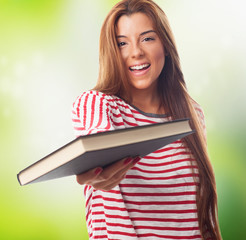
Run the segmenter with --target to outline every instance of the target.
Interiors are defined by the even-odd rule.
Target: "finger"
[[[132,159],[129,163],[130,164],[125,164],[125,167],[120,170],[114,175],[110,178],[113,180],[114,178],[115,180],[121,178],[121,176],[125,176],[128,170],[132,168],[141,158],[140,157],[136,157]]]
[[[101,174],[100,173],[99,179],[103,180],[101,181],[106,181],[111,179],[112,178],[116,175],[119,174],[121,175],[126,172],[136,164],[140,159],[139,157],[134,158],[130,157],[123,159],[105,168]]]
[[[115,171],[117,171],[117,172],[121,169],[120,166],[123,167],[120,165],[127,166],[132,160],[132,158],[126,158],[119,161],[120,163],[113,164],[103,170],[103,169],[99,167],[88,171],[84,173],[77,175],[76,178],[77,182],[81,185],[85,184],[89,184],[93,186],[99,182],[102,186],[106,184],[104,182],[108,181],[114,174],[115,176]],[[104,172],[103,173],[103,174],[100,173]]]
[[[100,168],[93,169],[85,173],[78,175],[77,176],[77,181],[80,185],[87,184],[91,185],[92,186],[97,189],[104,189],[106,185],[107,186],[111,185],[112,186],[116,186],[124,177],[127,171],[135,165],[141,158],[139,157],[133,158],[130,157],[123,159],[114,164],[111,165],[103,170],[103,169],[99,167]]]
[[[76,174],[76,179],[77,181],[80,185],[87,184],[91,182],[97,178],[103,170],[101,167],[97,167],[97,168],[92,169],[84,173],[77,175]]]
[[[124,165],[126,165],[125,167],[113,175],[109,178],[106,174],[104,169],[103,173],[97,177],[93,183],[91,183],[94,188],[97,189],[105,190],[107,191],[113,188],[119,184],[125,177],[128,170],[134,166],[141,158],[140,157],[136,157],[136,158],[129,160],[125,160]],[[127,161],[127,165],[126,163]]]
[[[117,181],[113,182],[112,182],[109,184],[104,186],[104,190],[107,191],[108,191],[119,185],[121,181],[125,178],[126,174],[127,173],[123,174],[120,178],[119,177]]]
[[[92,185],[95,189],[100,190],[108,191],[112,189],[118,185],[125,177],[126,174],[121,175],[119,178],[119,176],[115,179],[111,179],[111,181],[108,181],[95,183]]]
[[[104,168],[100,175],[96,178],[94,179],[95,181],[104,182],[109,180],[116,174],[129,165],[133,159],[129,157],[130,158],[125,158],[119,161]]]
[[[105,187],[109,186],[113,187],[115,186],[123,179],[128,169],[132,167],[132,163],[133,159],[129,157],[130,158],[126,158],[119,161],[119,163],[109,166],[102,171],[100,175],[99,175],[91,181],[88,183],[96,189],[105,190],[106,190],[110,189]]]
[[[141,157],[137,156],[138,157],[134,157],[132,161],[127,167],[131,168],[138,163],[141,159]]]
[[[110,179],[109,184],[105,185],[104,184],[103,188],[105,191],[109,191],[110,190],[116,186],[126,177],[127,173],[127,171],[133,167],[141,158],[139,157],[135,157],[127,166],[116,174]],[[106,184],[106,182],[104,183]]]
[[[121,169],[120,167],[114,175],[112,171],[111,173],[111,179],[116,179],[121,177],[121,176],[126,174],[128,170],[132,168],[141,158],[139,157],[134,157],[136,158],[131,158],[129,161],[129,159],[123,162],[124,165],[123,165]],[[110,169],[106,169],[106,171],[99,177],[104,177],[104,173],[106,175],[108,170],[109,171],[112,169],[108,168]]]

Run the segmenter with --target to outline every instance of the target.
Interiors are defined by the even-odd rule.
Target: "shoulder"
[[[103,93],[91,90],[87,90],[89,91],[85,91],[80,94],[73,103],[72,107],[72,111],[74,115],[75,113],[79,118],[84,116],[86,111],[86,113],[92,110],[92,109],[96,109],[100,106],[106,106],[105,101],[105,94],[103,94]]]
[[[90,90],[92,91],[86,91],[80,94],[77,98],[73,104],[72,109],[72,122],[75,130],[76,136],[87,135],[93,133],[105,131],[114,129],[111,123],[111,115],[112,115],[110,107],[108,103],[112,97],[101,92]]]
[[[99,102],[107,103],[114,102],[122,100],[116,96],[112,95],[105,94],[105,93],[93,90],[89,90],[81,93],[77,98],[73,104],[73,105],[77,104],[81,104],[81,102],[88,103],[88,101],[92,100],[98,103]]]
[[[73,105],[78,104],[80,104],[83,100],[83,102],[88,100],[89,99],[95,99],[103,101],[103,99],[107,96],[104,93],[92,90],[88,90],[83,92],[78,96],[73,104]]]
[[[82,106],[86,107],[88,104],[88,106],[105,102],[106,96],[104,93],[96,91],[90,90],[89,90],[81,93],[76,99],[73,104],[73,108],[77,108],[77,109],[81,107]]]
[[[91,113],[92,115],[96,114],[105,113],[111,115],[113,111],[118,113],[119,109],[123,108],[127,108],[127,106],[128,106],[126,102],[120,98],[114,95],[105,94],[105,93],[93,90],[89,90],[83,92],[77,97],[72,106],[73,114],[76,114],[79,118],[83,117],[84,113]]]
[[[105,93],[94,90],[90,90],[83,92],[78,96],[73,104],[73,108],[78,108],[82,106],[84,107],[94,105],[103,107],[102,106],[110,108],[127,107],[129,106],[124,100],[117,96],[113,95],[105,94]]]

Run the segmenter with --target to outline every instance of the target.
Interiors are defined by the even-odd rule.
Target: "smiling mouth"
[[[129,70],[133,72],[134,71],[139,71],[147,69],[150,67],[150,64],[141,64],[143,65],[138,65],[130,67],[129,66]]]

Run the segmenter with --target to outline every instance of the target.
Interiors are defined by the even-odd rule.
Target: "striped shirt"
[[[131,169],[127,173],[126,177],[121,181],[119,185],[109,191],[96,190],[91,186],[85,184],[84,191],[86,203],[86,219],[89,238],[105,240],[112,239],[125,239],[130,240],[145,239],[180,239],[184,240],[193,239],[202,239],[198,225],[196,198],[196,191],[199,181],[199,177],[195,159],[192,158],[189,150],[180,139],[144,157]],[[143,112],[135,107],[128,104],[118,97],[108,95],[95,91],[88,91],[81,94],[73,104],[72,115],[73,126],[77,137],[78,136],[110,130],[126,128],[143,125],[164,122],[170,120],[167,115],[148,114]],[[203,115],[199,105],[194,103],[200,118],[201,118],[204,126]]]

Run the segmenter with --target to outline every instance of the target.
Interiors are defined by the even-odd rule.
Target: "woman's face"
[[[165,55],[164,48],[159,37],[154,29],[152,21],[148,16],[142,13],[135,13],[129,16],[124,15],[119,18],[117,25],[117,30],[116,34],[118,43],[125,66],[128,73],[131,87],[131,95],[144,89],[146,93],[151,93],[155,94],[157,89],[157,84],[158,78],[164,66],[165,62]]]

